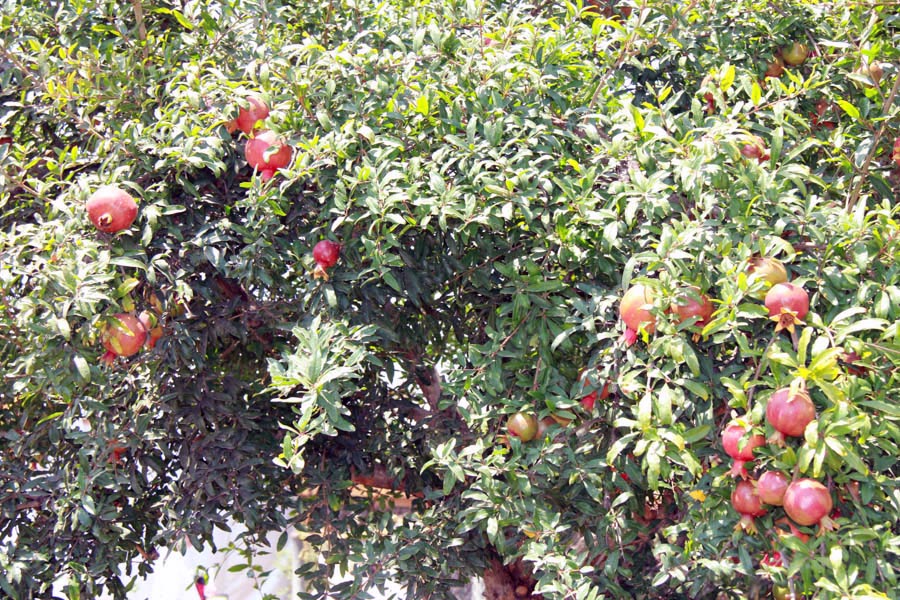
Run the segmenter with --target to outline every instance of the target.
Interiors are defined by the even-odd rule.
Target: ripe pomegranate
[[[538,430],[538,421],[531,415],[519,412],[510,416],[507,422],[507,429],[510,435],[517,437],[523,442],[527,442],[535,438]]]
[[[765,142],[761,137],[753,135],[741,146],[740,151],[745,158],[751,159],[755,159],[760,163],[764,163],[770,159],[770,155],[767,149]]]
[[[760,498],[757,493],[755,483],[751,480],[742,480],[737,483],[731,495],[732,507],[742,516],[737,526],[750,533],[755,533],[756,529],[755,524],[753,519],[766,513],[767,509],[763,506]]]
[[[744,463],[753,459],[753,450],[766,444],[765,436],[758,434],[750,434],[748,427],[737,421],[733,421],[722,431],[722,442],[724,450],[734,461],[729,473],[733,477],[739,477],[746,480],[749,476]]]
[[[772,320],[776,322],[776,332],[786,328],[789,332],[794,332],[794,325],[803,324],[802,319],[807,315],[809,308],[809,295],[801,286],[788,282],[775,284],[767,293],[765,297],[765,305],[769,311]]]
[[[794,42],[789,46],[782,49],[781,54],[783,62],[787,65],[792,66],[798,66],[803,64],[806,60],[809,54],[809,47],[800,42]]]
[[[835,523],[828,516],[833,508],[833,499],[828,489],[821,483],[812,479],[805,478],[793,481],[788,487],[785,493],[783,504],[785,512],[793,521],[802,526],[809,526],[818,524],[822,530],[830,530],[836,527]]]
[[[252,167],[260,171],[263,181],[271,179],[276,171],[287,166],[290,162],[292,154],[292,148],[284,143],[274,132],[267,130],[259,133],[254,137],[248,140],[245,146],[245,158]]]
[[[772,568],[783,567],[784,565],[783,555],[778,551],[773,551],[772,553],[766,552],[763,555],[760,561],[761,565],[770,567]]]
[[[164,335],[164,330],[155,315],[147,311],[142,311],[138,317],[147,332],[147,338],[145,343],[146,349],[153,349],[158,341]]]
[[[582,377],[583,383],[583,387],[595,387],[591,391],[581,398],[580,402],[583,408],[588,412],[592,412],[597,400],[606,400],[610,395],[610,385],[608,381],[604,383],[600,390],[596,389],[597,383],[588,373],[584,373]]]
[[[784,72],[784,62],[779,56],[775,56],[767,65],[764,75],[767,78],[771,77],[774,78],[779,78]]]
[[[840,362],[845,366],[847,373],[857,376],[864,377],[869,370],[869,367],[861,364],[856,364],[862,359],[857,352],[853,351],[842,353],[839,358]]]
[[[327,270],[335,265],[338,261],[342,245],[338,243],[327,240],[321,240],[313,247],[313,257],[316,264],[313,277],[328,280]]]
[[[629,345],[633,344],[641,327],[649,334],[655,333],[656,317],[651,311],[655,298],[655,293],[653,289],[642,284],[635,284],[625,292],[620,303],[619,314],[626,327],[625,341]]]
[[[238,116],[233,122],[235,126],[249,136],[256,127],[257,123],[267,118],[269,114],[269,108],[266,103],[257,97],[252,96],[247,98],[248,108],[240,107]]]
[[[695,325],[699,327],[703,326],[708,322],[714,311],[714,306],[710,300],[706,295],[702,294],[699,288],[693,286],[679,293],[674,300],[671,306],[671,311],[676,317],[676,321],[680,324],[692,319],[696,318]]]
[[[101,333],[101,341],[106,350],[116,356],[130,356],[138,352],[144,345],[147,335],[147,330],[141,321],[131,313],[119,313],[114,316],[114,321],[106,326]]]
[[[893,145],[891,159],[898,166],[900,166],[900,137],[895,139]]]
[[[138,208],[132,196],[117,186],[109,185],[97,189],[90,197],[85,206],[89,218],[96,228],[107,233],[115,233],[129,228],[137,217]]]
[[[758,478],[756,490],[761,501],[766,504],[774,506],[782,506],[784,494],[790,482],[789,478],[783,473],[779,471],[766,471]]]
[[[797,437],[802,436],[807,425],[816,418],[816,409],[806,389],[801,389],[792,394],[790,386],[775,391],[769,399],[766,408],[766,419],[776,431],[769,441],[784,447],[784,436]]]

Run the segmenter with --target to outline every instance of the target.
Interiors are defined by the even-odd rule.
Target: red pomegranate
[[[758,496],[763,503],[774,506],[782,506],[784,494],[790,482],[789,478],[780,471],[766,471],[758,479],[756,488]]]
[[[651,311],[655,298],[655,293],[653,289],[642,284],[635,284],[625,292],[620,303],[619,312],[620,317],[626,326],[626,343],[631,346],[637,338],[637,333],[642,326],[648,334],[655,333],[656,317]]]
[[[789,282],[775,284],[767,293],[765,297],[765,305],[769,311],[772,320],[776,322],[776,332],[786,328],[789,332],[794,332],[794,325],[803,324],[802,319],[806,316],[809,310],[809,295],[801,286]]]
[[[833,499],[828,489],[821,483],[812,479],[804,478],[792,482],[788,487],[784,496],[784,510],[793,521],[802,526],[809,526],[818,524],[822,530],[830,530],[836,527],[835,523],[828,516],[833,508]]]
[[[114,316],[114,320],[103,329],[101,340],[108,353],[125,357],[130,356],[140,351],[146,341],[147,331],[144,325],[139,318],[130,313],[119,313]]]
[[[765,142],[761,137],[753,135],[748,138],[743,144],[740,149],[741,155],[749,159],[755,159],[760,163],[764,163],[770,159],[770,155],[767,149]]]
[[[292,148],[284,143],[273,131],[267,130],[259,133],[254,137],[248,140],[245,146],[245,157],[248,163],[260,172],[263,180],[266,181],[272,178],[277,170],[286,167],[290,162],[292,154]]]
[[[85,206],[89,218],[96,228],[107,233],[115,233],[129,228],[137,216],[138,208],[132,196],[117,186],[109,185],[97,189],[90,197]]]
[[[147,338],[145,343],[146,349],[153,349],[158,341],[164,334],[164,330],[156,316],[148,311],[142,311],[138,317],[147,332]]]
[[[734,461],[729,474],[733,477],[739,477],[746,480],[749,476],[744,463],[753,459],[753,450],[766,444],[765,436],[758,434],[751,434],[748,427],[734,420],[722,431],[722,442],[724,450]]]
[[[321,240],[313,247],[313,258],[316,263],[316,267],[314,271],[314,277],[319,278],[328,279],[327,269],[333,267],[338,261],[342,245],[338,243],[327,240]]]
[[[671,305],[671,311],[676,317],[677,322],[680,324],[692,319],[696,318],[695,326],[702,327],[708,322],[714,311],[714,306],[710,300],[706,295],[702,294],[699,288],[693,286],[688,289],[678,294]]]
[[[269,108],[265,102],[256,97],[247,97],[248,108],[240,107],[238,115],[233,124],[247,135],[252,133],[258,122],[267,118],[269,114]]]
[[[762,505],[761,500],[757,493],[754,481],[742,480],[737,483],[731,495],[731,501],[734,508],[741,516],[738,526],[748,532],[752,533],[756,531],[755,524],[753,518],[764,515],[768,510]]]
[[[784,436],[798,437],[803,435],[807,425],[816,418],[816,409],[807,391],[803,389],[796,390],[793,395],[790,386],[778,390],[771,395],[766,406],[766,419],[776,432],[769,441],[784,446]]]
[[[582,388],[595,388],[581,398],[580,403],[587,412],[592,412],[597,400],[604,400],[610,396],[609,382],[605,382],[600,390],[596,389],[599,385],[594,376],[587,371],[581,374]]]
[[[898,166],[900,166],[900,136],[894,140],[891,158],[894,163]]]

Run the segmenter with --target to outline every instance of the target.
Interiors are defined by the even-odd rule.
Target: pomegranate
[[[257,123],[267,118],[269,114],[269,108],[265,102],[256,97],[247,97],[248,108],[240,107],[238,116],[233,122],[235,126],[249,136],[256,127]]]
[[[671,306],[671,311],[676,317],[677,322],[680,324],[690,320],[696,318],[695,325],[701,327],[708,322],[714,311],[714,306],[708,297],[701,293],[700,289],[692,286],[689,289],[678,294]]]
[[[744,463],[753,459],[753,450],[766,444],[765,436],[758,434],[751,434],[748,428],[738,421],[733,421],[722,431],[722,442],[724,450],[734,461],[729,474],[733,477],[739,477],[746,480],[749,476]]]
[[[900,166],[900,136],[894,140],[892,150],[891,160],[898,166]]]
[[[774,78],[779,78],[784,72],[784,62],[779,56],[775,56],[767,65],[764,75],[767,78],[771,77]]]
[[[772,320],[776,322],[776,332],[786,329],[793,334],[795,325],[803,324],[802,319],[807,315],[809,308],[809,295],[801,286],[788,282],[775,284],[765,295],[765,305],[769,311]]]
[[[780,471],[766,471],[757,479],[757,493],[761,501],[766,504],[774,506],[782,506],[784,494],[790,482],[789,478]]]
[[[147,335],[147,331],[144,325],[137,317],[130,313],[119,313],[114,316],[114,321],[103,329],[101,340],[108,353],[112,353],[116,356],[130,356],[138,352],[144,345]]]
[[[619,309],[619,316],[626,326],[626,343],[631,346],[637,338],[637,333],[642,327],[646,333],[651,334],[655,332],[656,322],[656,316],[651,312],[655,298],[654,290],[642,284],[635,284],[624,293]]]
[[[760,561],[761,565],[773,568],[783,567],[784,565],[783,555],[778,551],[773,551],[772,553],[766,552],[763,555]]]
[[[883,76],[884,71],[883,68],[879,62],[868,62],[860,65],[854,72],[856,75],[869,80],[862,84],[864,87],[869,88],[878,87]]]
[[[316,264],[313,277],[328,280],[327,270],[335,265],[338,261],[342,245],[338,243],[327,240],[321,240],[313,247],[313,257]]]
[[[610,395],[610,384],[608,381],[603,384],[602,388],[598,390],[599,383],[590,371],[583,371],[580,377],[581,383],[581,389],[592,388],[590,392],[583,396],[580,401],[583,408],[588,412],[592,412],[597,400],[606,400]]]
[[[773,585],[772,590],[772,594],[773,600],[800,600],[801,596],[798,596],[796,592],[791,591],[789,587]]]
[[[766,406],[766,418],[768,422],[777,432],[768,441],[784,446],[784,436],[797,437],[802,436],[807,425],[816,418],[816,409],[806,389],[798,389],[793,394],[790,386],[778,390],[771,395]]]
[[[109,185],[97,189],[90,197],[85,206],[89,218],[96,228],[107,233],[115,233],[129,228],[137,217],[138,208],[132,196],[117,186]]]
[[[806,60],[809,54],[809,48],[804,44],[800,42],[794,42],[789,46],[782,49],[781,54],[783,62],[787,65],[792,66],[798,66],[803,64]]]
[[[749,278],[750,284],[761,280],[763,283],[763,288],[761,292],[752,295],[760,299],[764,298],[766,291],[774,285],[788,281],[788,275],[785,266],[779,260],[768,257],[755,256],[750,259],[747,271]]]
[[[842,353],[839,358],[840,362],[845,366],[847,373],[853,375],[862,377],[866,375],[869,370],[869,367],[857,363],[862,359],[856,351],[851,351]]]
[[[274,132],[267,130],[259,133],[254,137],[248,140],[245,146],[245,158],[252,167],[260,171],[263,180],[266,181],[272,178],[277,170],[286,167],[290,162],[292,154],[292,148],[284,143]]]
[[[507,429],[510,435],[517,437],[524,442],[528,442],[536,437],[538,429],[538,421],[531,415],[519,412],[509,417],[507,424]]]
[[[757,493],[755,482],[751,480],[742,480],[737,483],[731,495],[732,506],[741,516],[738,526],[747,532],[754,533],[756,529],[753,518],[764,515],[768,510],[762,505],[761,500]]]
[[[746,158],[755,159],[760,163],[764,163],[770,159],[770,155],[768,151],[764,140],[758,136],[749,136],[747,141],[740,147],[740,153]]]
[[[836,527],[835,523],[828,516],[833,508],[833,499],[828,489],[821,483],[812,479],[804,478],[792,482],[788,487],[784,495],[784,510],[793,521],[802,526],[808,526],[819,524],[821,530],[830,530]]]
[[[147,332],[147,338],[145,344],[146,348],[150,349],[154,348],[159,339],[164,335],[164,328],[159,324],[157,316],[147,311],[142,311],[138,317]]]

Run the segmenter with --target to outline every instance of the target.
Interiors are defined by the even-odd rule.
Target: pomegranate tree
[[[749,480],[742,480],[737,483],[731,495],[732,506],[741,516],[738,526],[745,531],[752,533],[756,532],[754,517],[762,516],[768,511],[763,505],[756,489],[756,482]]]
[[[248,163],[256,170],[260,171],[263,182],[271,179],[277,170],[286,167],[290,162],[292,154],[292,148],[284,143],[275,132],[268,130],[259,133],[247,141],[245,148],[245,157]]]
[[[746,462],[753,459],[753,449],[766,445],[766,440],[763,435],[756,433],[751,433],[750,428],[739,421],[733,421],[722,431],[722,444],[725,451],[734,461],[729,473],[733,477],[740,477],[746,480],[749,476],[745,466]]]
[[[766,471],[758,478],[756,488],[758,496],[763,503],[774,506],[782,506],[785,492],[790,482],[789,478],[783,473],[779,471]]]
[[[769,399],[766,408],[766,421],[777,431],[768,441],[784,446],[784,436],[793,437],[798,437],[803,435],[807,425],[816,418],[816,410],[809,394],[805,389],[793,390],[790,386],[775,391]]]
[[[637,333],[642,328],[649,334],[655,333],[656,317],[652,311],[655,298],[655,293],[653,289],[643,284],[635,284],[626,291],[621,301],[619,309],[619,315],[626,327],[624,338],[627,345],[633,344],[637,339]]]
[[[802,320],[807,314],[809,310],[809,295],[801,286],[788,282],[775,284],[767,293],[765,297],[765,303],[772,320],[776,322],[776,332],[786,329],[793,334],[795,325],[803,324]]]
[[[788,487],[784,495],[784,510],[793,521],[802,526],[810,526],[818,524],[821,530],[830,530],[835,529],[836,525],[828,516],[833,508],[833,499],[828,489],[821,483],[812,479],[804,478],[793,481]]]
[[[132,196],[117,186],[109,185],[97,189],[90,197],[85,206],[89,218],[96,228],[107,233],[115,233],[129,228],[137,217],[138,208]]]
[[[112,321],[105,326],[101,334],[101,341],[109,355],[126,357],[135,354],[143,347],[147,337],[147,330],[139,318],[130,313],[119,313],[113,316]],[[105,357],[101,360],[108,361],[109,357]]]

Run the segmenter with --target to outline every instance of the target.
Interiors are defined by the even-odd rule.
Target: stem
[[[146,42],[147,38],[147,32],[141,0],[132,0],[139,40],[141,41],[142,51],[142,55],[145,61],[149,58],[149,48]]]

